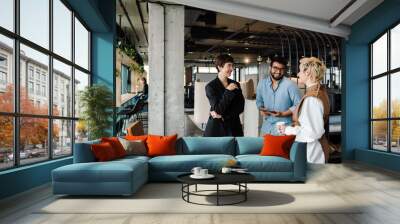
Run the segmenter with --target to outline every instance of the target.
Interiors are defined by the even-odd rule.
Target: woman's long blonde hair
[[[326,70],[326,66],[325,65],[322,61],[315,57],[305,57],[300,60],[300,69],[303,73],[304,72],[308,70],[310,73],[312,80],[316,82],[319,82],[324,79],[323,78]]]

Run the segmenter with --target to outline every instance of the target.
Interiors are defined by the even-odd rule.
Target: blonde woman
[[[298,82],[306,85],[306,92],[293,115],[294,125],[286,127],[280,125],[279,130],[280,134],[292,135],[296,135],[296,141],[307,143],[307,161],[310,163],[324,163],[328,161],[329,151],[329,146],[325,134],[325,128],[328,124],[329,112],[329,99],[325,87],[321,83],[326,70],[324,63],[314,57],[300,59],[300,70],[298,74]]]

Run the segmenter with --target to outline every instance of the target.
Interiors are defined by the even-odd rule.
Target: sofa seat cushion
[[[238,161],[241,168],[247,168],[249,172],[293,172],[293,163],[289,160],[282,157],[272,156],[249,155],[239,155],[235,157]]]
[[[141,172],[147,172],[147,162],[137,159],[132,159],[130,160],[118,160],[106,162],[102,162],[80,163],[72,164],[57,168],[52,172],[53,176],[53,181],[62,182],[132,182],[132,177]]]
[[[126,157],[115,160],[112,162],[121,161],[126,161],[128,162],[137,160],[140,161],[146,162],[151,158],[147,156],[129,155],[131,156],[126,156]]]
[[[202,155],[185,155],[163,156],[155,157],[149,160],[149,170],[153,172],[155,171],[172,172],[191,172],[192,167],[200,167],[205,168],[210,170],[208,171],[214,172],[218,171],[226,164],[228,160],[235,159],[232,155],[212,154],[204,154]]]

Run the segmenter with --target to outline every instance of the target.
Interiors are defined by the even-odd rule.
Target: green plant
[[[120,77],[120,71],[116,69],[115,70],[115,75],[116,77]]]
[[[102,137],[109,136],[107,129],[111,128],[112,122],[110,119],[112,115],[112,109],[113,105],[112,96],[112,92],[105,86],[100,84],[96,84],[85,88],[80,94],[80,106],[82,109],[82,118],[87,126],[89,134],[88,136],[90,140],[96,139]]]
[[[137,71],[143,73],[144,71],[144,67],[143,60],[139,53],[136,50],[134,45],[127,43],[122,44],[118,45],[118,48],[123,52],[130,58],[134,61],[137,63],[135,64],[133,63],[129,66],[135,71]]]
[[[140,66],[136,63],[131,63],[130,65],[130,69],[140,73],[143,73],[144,71],[144,67],[142,66]]]

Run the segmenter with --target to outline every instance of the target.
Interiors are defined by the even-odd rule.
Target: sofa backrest
[[[263,146],[263,141],[264,141],[263,137],[236,137],[236,155],[251,154],[258,154],[260,153]]]
[[[198,154],[220,154],[235,155],[235,141],[234,137],[183,137],[178,140],[177,145],[177,154],[187,154],[191,155]]]
[[[92,151],[91,150],[91,145],[94,144],[98,144],[102,141],[98,140],[92,140],[94,141],[90,141],[79,143],[75,143],[74,148],[73,159],[73,163],[80,163],[91,162],[95,162],[96,160]]]

